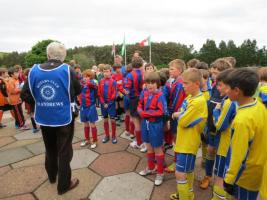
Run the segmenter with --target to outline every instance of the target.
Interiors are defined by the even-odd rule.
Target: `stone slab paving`
[[[32,153],[31,153],[25,149],[21,147],[20,148],[10,149],[2,151],[0,151],[0,167],[3,166],[20,161],[26,159],[30,157],[32,157]]]
[[[118,152],[100,155],[90,166],[90,168],[99,173],[100,175],[105,176],[109,176],[122,173],[130,172],[134,170],[140,158],[132,154],[122,151],[124,152]]]
[[[11,165],[13,169],[14,168],[26,167],[28,166],[39,165],[44,164],[45,160],[45,156],[44,154],[40,154],[40,155],[35,156],[28,159],[26,159]]]
[[[136,173],[131,172],[129,173],[123,174],[107,177],[104,178],[96,188],[90,196],[89,199],[94,200],[116,199],[117,200],[149,200],[153,189],[153,183],[150,181],[136,174]]]
[[[3,200],[35,200],[34,196],[31,194],[22,194],[24,195],[19,195],[11,197],[0,199]]]
[[[0,198],[2,198],[16,195],[21,194],[29,193],[32,192],[47,179],[47,176],[43,165],[35,165],[37,166],[32,166],[23,168],[19,168],[12,170],[9,171],[5,174],[0,177]]]
[[[33,134],[32,131],[33,130],[28,130],[26,131],[25,131],[15,135],[14,137],[18,140],[22,140],[33,139],[37,139],[42,138],[42,135],[40,131],[37,133]]]
[[[45,153],[45,149],[44,142],[42,141],[38,142],[37,142],[33,144],[27,145],[26,148],[35,155],[39,155],[40,154]]]
[[[0,148],[2,148],[2,147],[7,145],[15,141],[17,141],[12,137],[3,137],[1,138],[0,139]]]
[[[5,167],[0,167],[0,176],[6,173],[11,170],[11,167],[9,166],[3,166]]]
[[[88,149],[82,149],[80,150],[74,150],[73,158],[71,162],[71,168],[74,169],[84,168],[89,166],[89,164],[93,162],[98,156],[98,154]]]
[[[1,148],[0,147],[0,151],[9,149],[21,147],[31,144],[33,144],[39,141],[39,139],[29,139],[25,140],[19,140],[5,146]]]
[[[78,187],[68,192],[61,196],[57,195],[57,184],[51,184],[47,181],[40,187],[34,192],[34,193],[38,199],[43,200],[70,200],[87,199],[88,195],[92,192],[101,179],[101,177],[87,168],[86,168],[75,170],[72,172],[72,176],[78,178],[80,182]]]

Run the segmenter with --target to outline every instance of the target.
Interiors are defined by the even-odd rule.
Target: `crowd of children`
[[[103,117],[104,135],[101,143],[107,143],[110,139],[113,144],[118,143],[116,131],[116,121],[125,123],[125,135],[134,140],[129,145],[147,154],[147,167],[138,173],[142,176],[156,174],[155,185],[160,186],[164,180],[164,173],[175,173],[177,187],[177,191],[170,195],[170,199],[190,200],[198,198],[194,196],[193,188],[195,161],[200,148],[202,152],[202,164],[206,173],[199,186],[202,189],[207,189],[212,183],[213,191],[211,199],[216,200],[225,199],[256,200],[259,192],[262,199],[267,199],[267,137],[267,67],[251,68],[247,67],[235,69],[236,60],[232,57],[219,58],[209,65],[194,58],[186,63],[180,59],[176,59],[170,62],[168,68],[157,69],[152,63],[147,63],[139,56],[134,56],[131,63],[122,67],[121,62],[116,61],[114,65],[100,64],[82,72],[80,66],[71,62],[76,72],[82,86],[82,93],[77,97],[76,102],[80,108],[80,119],[84,126],[84,141],[79,144],[83,147],[90,144],[90,148],[96,148],[98,139],[96,124],[98,117],[97,109],[99,105]],[[24,83],[27,79],[28,68],[23,75],[21,66],[15,66],[8,70],[0,68],[0,128],[6,127],[1,121],[4,112],[9,110],[15,119],[15,126],[21,130],[30,129],[25,121],[22,109],[22,100],[28,98],[20,95]],[[33,118],[34,108],[34,99],[25,105],[30,115],[34,133],[39,130]],[[169,166],[165,166],[164,153],[171,148],[174,152],[174,162]],[[115,56],[118,61],[122,58]],[[92,141],[90,137],[90,131],[92,135]],[[109,128],[111,124],[111,135]]]

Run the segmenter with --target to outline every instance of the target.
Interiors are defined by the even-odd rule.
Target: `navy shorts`
[[[189,173],[193,172],[194,170],[195,162],[196,158],[197,157],[193,154],[177,153],[176,156],[176,171],[180,172]]]
[[[124,96],[124,100],[123,98],[124,103],[124,107],[125,111],[130,109],[130,103],[129,105],[130,100],[128,96]]]
[[[177,135],[177,131],[178,121],[177,119],[173,120],[174,119],[170,119],[170,130],[173,135]]]
[[[80,107],[80,118],[81,122],[86,122],[95,123],[98,119],[98,114],[96,108],[96,107],[97,106],[93,105],[89,107]]]
[[[233,196],[238,200],[257,200],[258,192],[259,191],[254,192],[256,191],[250,191],[244,188],[240,187],[237,185],[235,185],[234,188],[234,194]]]
[[[103,118],[108,118],[108,116],[112,118],[115,118],[116,116],[116,106],[115,101],[113,102],[108,104],[108,108],[104,108],[104,104],[101,104],[101,111]]]
[[[218,155],[216,155],[215,162],[214,175],[218,176],[219,177],[224,178],[224,177],[226,170],[225,163],[226,165],[226,157]]]
[[[140,98],[136,97],[134,98],[130,98],[129,102],[130,110],[130,115],[133,117],[139,117],[139,115],[137,111],[137,110],[139,99]]]
[[[159,147],[163,145],[163,139],[164,135],[163,126],[163,120],[158,120],[155,122],[149,122],[148,120],[144,119],[141,122],[141,129],[142,137],[142,141],[146,143],[150,143],[153,148],[155,148]]]
[[[219,144],[220,138],[220,134],[216,134],[208,132],[208,145],[209,145],[217,149]]]

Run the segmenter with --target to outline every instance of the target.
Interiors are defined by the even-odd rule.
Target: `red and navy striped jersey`
[[[79,97],[80,105],[83,107],[88,107],[92,105],[96,105],[95,104],[97,93],[97,87],[98,87],[95,81],[94,80],[90,80],[86,82],[82,82],[82,91]]]
[[[126,78],[125,89],[129,92],[129,96],[130,98],[139,97],[141,92],[143,88],[143,74],[141,70],[139,69],[133,69],[132,72],[128,73]]]
[[[116,80],[115,80],[111,78],[102,78],[99,84],[98,93],[101,105],[102,104],[107,104],[112,102],[115,101],[117,94],[117,85]]]
[[[119,92],[124,93],[123,84],[123,74],[121,73],[115,73],[112,75],[112,79],[116,80],[117,84],[117,88]]]
[[[178,80],[174,80],[171,82],[167,82],[165,86],[164,88],[163,86],[163,92],[166,97],[166,99],[168,102],[168,108],[169,114],[171,114],[178,111],[182,104],[186,96],[185,92],[183,88],[182,81],[181,79],[176,79]]]
[[[155,118],[162,117],[167,114],[167,106],[166,101],[162,92],[158,90],[156,93],[150,93],[147,89],[143,90],[140,96],[140,97],[137,110],[141,118],[148,118],[148,119],[153,121],[157,119]]]

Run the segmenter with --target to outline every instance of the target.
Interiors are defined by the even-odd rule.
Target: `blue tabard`
[[[72,113],[70,95],[70,70],[68,64],[63,64],[53,69],[48,70],[44,69],[41,69],[39,64],[32,67],[28,77],[29,85],[32,95],[35,100],[35,110],[34,117],[37,123],[44,126],[50,126],[54,127],[59,126],[63,126],[71,123],[72,119]]]

